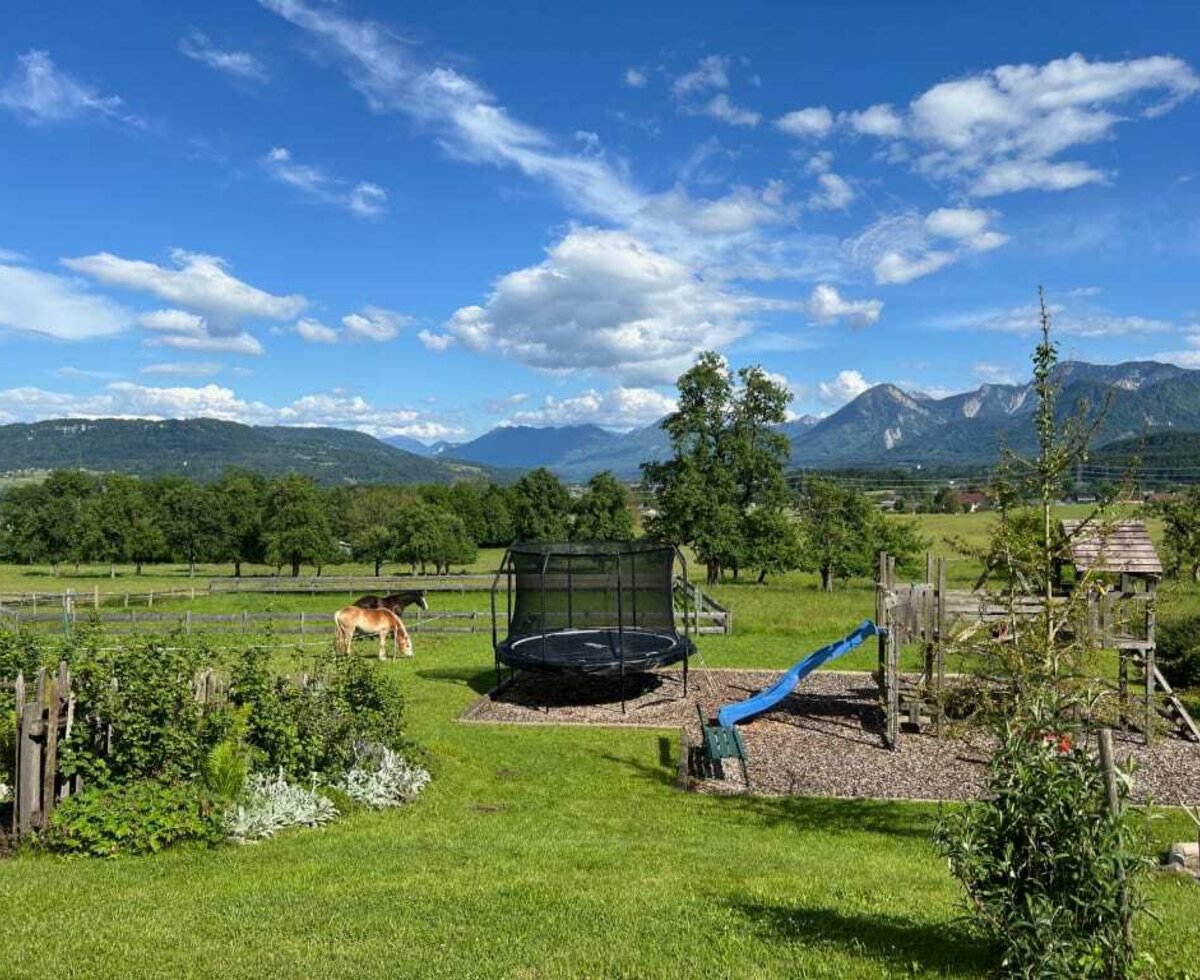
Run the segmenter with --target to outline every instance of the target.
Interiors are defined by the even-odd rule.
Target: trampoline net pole
[[[617,548],[616,555],[617,614],[618,638],[618,644],[620,660],[620,670],[622,713],[626,712],[625,659],[623,625],[622,577],[621,570],[621,550]]]
[[[550,561],[551,553],[548,548],[541,564],[540,579],[541,642],[541,659],[544,664],[546,660],[547,627],[546,608],[546,573]]]

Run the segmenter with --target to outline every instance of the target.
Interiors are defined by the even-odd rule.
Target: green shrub
[[[1156,632],[1157,648],[1157,661],[1164,675],[1172,686],[1183,688],[1200,687],[1200,616],[1193,615],[1164,621],[1158,624]]]
[[[329,669],[325,676],[303,688],[270,672],[266,650],[250,649],[243,654],[233,671],[230,694],[234,704],[247,712],[246,741],[254,753],[255,768],[282,772],[290,780],[304,780],[314,773],[335,781],[354,764],[358,744],[380,744],[400,753],[413,751],[404,734],[404,698],[397,682],[373,664],[355,658]]]
[[[169,783],[153,780],[140,780],[119,785],[88,789],[63,801],[54,813],[44,839],[47,846],[56,851],[100,857],[157,852],[168,846],[186,841],[212,843],[223,838],[220,808],[213,806],[195,783]]]
[[[1097,761],[1069,736],[1009,729],[989,763],[986,799],[945,815],[938,829],[938,843],[967,892],[976,923],[1001,952],[1003,976],[1124,978],[1135,975],[1132,947],[1124,940],[1124,925],[1141,905],[1136,880],[1142,867],[1140,830],[1131,820],[1114,817],[1110,812],[1103,773]],[[1122,799],[1128,792],[1126,780],[1118,780]]]

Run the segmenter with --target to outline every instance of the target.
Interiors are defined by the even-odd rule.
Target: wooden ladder
[[[1200,742],[1200,729],[1159,669],[1156,664],[1153,669],[1154,680],[1163,694],[1167,703],[1166,716],[1180,726],[1193,741]]]

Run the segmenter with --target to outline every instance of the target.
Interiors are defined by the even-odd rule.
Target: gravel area
[[[970,799],[980,792],[988,748],[981,736],[961,733],[936,738],[929,734],[902,732],[899,751],[891,752],[881,746],[882,717],[877,707],[877,689],[870,673],[821,671],[807,678],[798,689],[771,711],[740,727],[747,751],[750,791],[755,794],[887,799]],[[694,744],[700,739],[696,703],[712,715],[721,704],[746,698],[778,678],[776,671],[693,670],[687,699],[683,696],[681,672],[669,671],[626,680],[627,710],[622,714],[619,679],[563,677],[522,674],[494,700],[485,695],[464,710],[461,720],[493,723],[687,728]],[[1149,750],[1136,734],[1115,733],[1119,759],[1132,754],[1138,763],[1134,795],[1164,804],[1200,803],[1200,745],[1175,737],[1160,738]],[[725,761],[723,778],[693,780],[693,788],[706,792],[737,793],[746,791],[737,759]]]

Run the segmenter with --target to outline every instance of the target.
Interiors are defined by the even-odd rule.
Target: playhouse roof
[[[1163,573],[1163,567],[1143,520],[1122,521],[1111,527],[1102,535],[1096,526],[1079,531],[1084,522],[1080,520],[1063,520],[1062,527],[1071,540],[1072,560],[1078,572],[1096,571],[1122,573],[1160,579]]]

